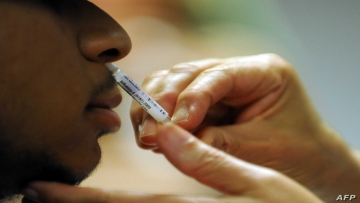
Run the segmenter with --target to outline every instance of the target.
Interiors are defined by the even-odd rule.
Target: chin
[[[92,167],[88,167],[85,171],[84,168],[82,171],[78,170],[73,170],[67,167],[63,166],[59,164],[50,164],[48,165],[43,165],[40,170],[37,170],[36,173],[24,180],[22,186],[26,186],[28,184],[33,181],[44,181],[55,182],[59,182],[71,185],[77,185],[80,183],[90,175],[93,170],[96,166]]]
[[[89,164],[83,165],[79,168],[67,166],[57,162],[55,158],[46,153],[36,154],[22,152],[17,158],[6,156],[0,157],[5,167],[0,168],[0,176],[1,180],[0,185],[0,202],[5,199],[16,197],[15,195],[20,194],[22,190],[26,188],[28,184],[34,181],[42,181],[59,182],[71,185],[77,185],[87,178],[96,167],[101,159],[99,158],[93,158]]]
[[[81,169],[74,170],[73,169],[71,173],[70,170],[63,170],[64,174],[63,173],[62,182],[61,180],[57,180],[57,182],[67,183],[68,184],[73,185],[77,185],[81,183],[84,180],[89,177],[92,173],[96,169],[100,162],[100,159],[97,160],[97,161],[85,168],[83,167],[85,166],[81,166]],[[67,173],[68,175],[65,174]],[[63,169],[65,169],[64,167]]]
[[[101,152],[97,157],[98,153],[94,154],[91,158],[81,163],[78,163],[77,166],[72,166],[57,162],[54,157],[47,156],[43,156],[42,161],[38,162],[33,160],[32,166],[35,166],[35,168],[32,167],[35,172],[23,180],[21,187],[22,188],[26,187],[30,182],[36,181],[40,181],[59,182],[70,185],[78,185],[89,176],[93,172],[100,162]]]

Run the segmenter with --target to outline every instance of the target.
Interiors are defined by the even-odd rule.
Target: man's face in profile
[[[98,139],[101,135],[118,130],[120,126],[120,120],[110,109],[116,107],[121,101],[121,95],[115,84],[110,72],[105,68],[104,63],[118,60],[128,54],[131,46],[130,39],[122,28],[106,14],[90,2],[83,0],[0,0],[0,164],[0,199],[17,193],[29,182],[35,180],[61,181],[71,184],[76,184],[85,178],[98,164],[101,154]]]

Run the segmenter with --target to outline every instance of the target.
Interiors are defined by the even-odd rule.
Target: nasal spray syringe
[[[139,103],[142,108],[156,120],[160,122],[166,123],[171,121],[167,112],[155,101],[146,93],[126,74],[122,71],[120,69],[118,66],[112,63],[105,63],[106,67],[113,73],[113,76],[119,85],[135,100]]]

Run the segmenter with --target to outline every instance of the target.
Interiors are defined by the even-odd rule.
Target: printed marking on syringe
[[[135,100],[152,116],[153,116],[155,120],[163,122],[170,122],[170,118],[168,117],[168,113],[155,101],[140,88],[136,83],[117,67],[115,67],[115,68],[111,66],[110,68],[113,73],[113,75],[118,84]]]
[[[127,82],[131,84],[137,91],[141,91],[141,88],[129,78],[126,74],[122,74],[123,78],[127,81],[121,80],[116,81],[118,82],[120,86],[124,87],[127,92],[131,94],[131,95],[135,93],[136,91],[131,88],[127,85]],[[120,70],[116,71],[113,75],[116,79],[119,73],[121,73],[121,71]]]
[[[159,110],[159,112],[163,114],[164,116],[166,113],[163,109],[162,107],[161,107],[154,101],[150,98],[148,98],[148,102],[150,102],[155,108]]]
[[[134,94],[133,97],[139,104],[147,109],[151,109],[151,106],[144,101],[138,94]]]
[[[142,103],[145,102],[138,94],[134,94],[135,99],[134,97],[134,99],[138,100],[137,101]]]
[[[147,109],[151,109],[153,107],[157,109],[160,113],[164,115],[166,114],[162,108],[154,101],[144,92],[141,92],[141,93],[143,97],[144,98],[139,97],[141,96],[137,94],[134,95],[135,98],[134,99],[138,101],[141,105],[146,107]],[[145,98],[148,102],[144,101]],[[140,99],[140,103],[139,101]]]
[[[147,105],[148,109],[152,108],[151,107],[151,106],[158,110],[160,114],[161,113],[163,115],[167,115],[167,113],[156,101],[152,100],[152,99],[149,95],[144,92],[141,92],[142,95],[144,99],[145,99],[149,102],[145,102],[144,100],[144,105]]]
[[[139,91],[141,91],[140,87],[138,87],[138,85],[131,80],[127,75],[124,75],[124,76],[127,80],[129,82]]]
[[[122,72],[118,71],[114,74],[114,75],[119,85],[148,112],[156,110],[160,115],[167,116],[167,112],[148,95],[134,82],[125,74],[119,74]],[[150,110],[153,108],[154,106],[154,110]],[[117,76],[119,75],[120,77]]]
[[[122,81],[118,82],[118,83],[122,88],[123,86],[123,88],[128,94],[132,95],[136,92],[134,91],[128,86],[127,86],[126,82]]]
[[[130,87],[126,85],[126,82],[120,80],[119,85],[122,86],[125,91],[137,101],[140,105],[149,110],[151,107],[140,95],[136,94],[136,91],[133,91]],[[151,105],[157,109],[159,109],[161,114],[165,115],[165,114],[161,108],[155,103],[151,99],[147,94],[139,90],[142,94],[142,96],[147,98],[147,99],[151,104]],[[132,82],[131,84],[133,84]]]

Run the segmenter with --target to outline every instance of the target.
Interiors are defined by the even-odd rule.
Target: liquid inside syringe
[[[132,79],[128,77],[129,76],[122,71],[121,71],[119,67],[112,63],[105,63],[106,67],[112,72],[115,79],[120,86],[135,100],[140,104],[145,111],[150,114],[153,118],[159,122],[164,122],[164,123],[172,121],[171,120],[167,112],[155,101],[136,84]]]

